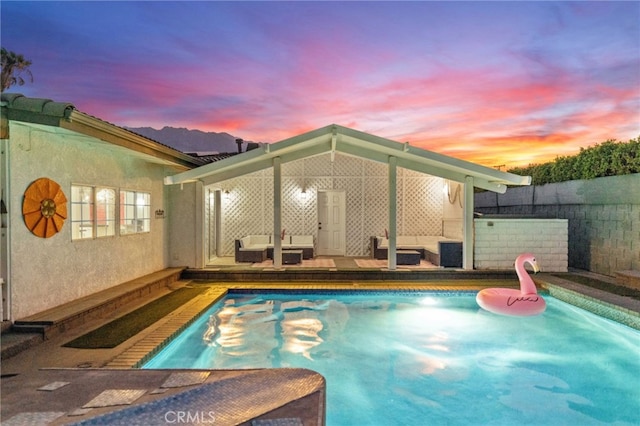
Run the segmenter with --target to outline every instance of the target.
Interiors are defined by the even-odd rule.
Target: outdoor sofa
[[[251,235],[235,240],[235,262],[248,262],[257,263],[262,262],[267,259],[267,250],[272,239],[271,236],[265,235]]]
[[[267,259],[273,259],[274,236],[270,235],[249,235],[235,241],[235,262],[261,262]],[[282,250],[302,250],[302,259],[312,259],[314,256],[314,240],[312,235],[285,235],[282,241]]]
[[[437,266],[448,267],[462,267],[462,243],[461,241],[441,236],[396,236],[396,250],[410,250],[420,252],[421,258],[424,259]],[[389,240],[384,236],[375,236],[371,238],[371,253],[373,258],[378,259],[387,259],[388,254]]]

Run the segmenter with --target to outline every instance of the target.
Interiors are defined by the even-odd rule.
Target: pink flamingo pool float
[[[533,268],[534,272],[538,272],[539,268],[534,255],[530,253],[525,253],[520,255],[516,258],[515,265],[516,272],[520,282],[520,290],[504,288],[490,288],[481,290],[476,296],[476,300],[479,306],[486,310],[497,314],[515,316],[529,316],[538,315],[545,311],[546,304],[543,298],[537,294],[537,290],[535,284],[524,267],[525,263],[529,263]]]

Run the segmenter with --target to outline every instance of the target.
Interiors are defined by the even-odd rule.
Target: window
[[[151,214],[150,193],[144,192],[121,190],[119,200],[116,189],[105,187],[98,187],[86,185],[72,185],[71,192],[71,216],[72,240],[90,239],[115,236],[118,222],[120,226],[120,235],[150,232]]]
[[[90,186],[81,186],[73,185],[71,191],[71,216],[72,240],[93,239],[93,222],[92,222],[94,202],[94,188]]]
[[[149,193],[143,192],[120,190],[120,235],[150,232],[151,212],[150,197]]]
[[[72,185],[72,197],[71,201],[72,209],[71,214],[72,240],[90,239],[103,237],[114,236],[116,228],[116,189],[99,187],[76,185]]]
[[[97,237],[115,236],[116,228],[116,190],[109,188],[97,188],[96,197],[96,233]]]

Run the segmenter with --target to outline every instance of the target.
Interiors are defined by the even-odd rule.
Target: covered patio
[[[187,184],[194,184],[196,209],[189,220],[195,221],[195,240],[197,268],[216,268],[216,259],[231,256],[237,240],[250,235],[263,235],[271,241],[273,254],[272,268],[278,270],[283,267],[283,242],[287,236],[312,237],[315,247],[315,257],[333,256],[349,258],[360,268],[356,259],[372,257],[370,238],[378,237],[388,243],[385,270],[394,271],[398,269],[397,255],[399,238],[406,236],[429,236],[459,240],[462,244],[460,269],[473,270],[473,197],[474,187],[504,194],[508,185],[529,185],[530,178],[503,172],[341,126],[331,125],[272,144],[267,144],[225,159],[165,178],[165,185],[172,187],[177,200],[185,196],[179,192]]]

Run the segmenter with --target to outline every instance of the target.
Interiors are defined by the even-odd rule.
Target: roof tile
[[[9,108],[19,110],[38,113],[51,116],[60,117],[67,117],[71,110],[75,109],[73,104],[66,102],[55,102],[49,99],[39,98],[28,98],[21,94],[3,93],[1,99],[3,102],[7,102]]]

